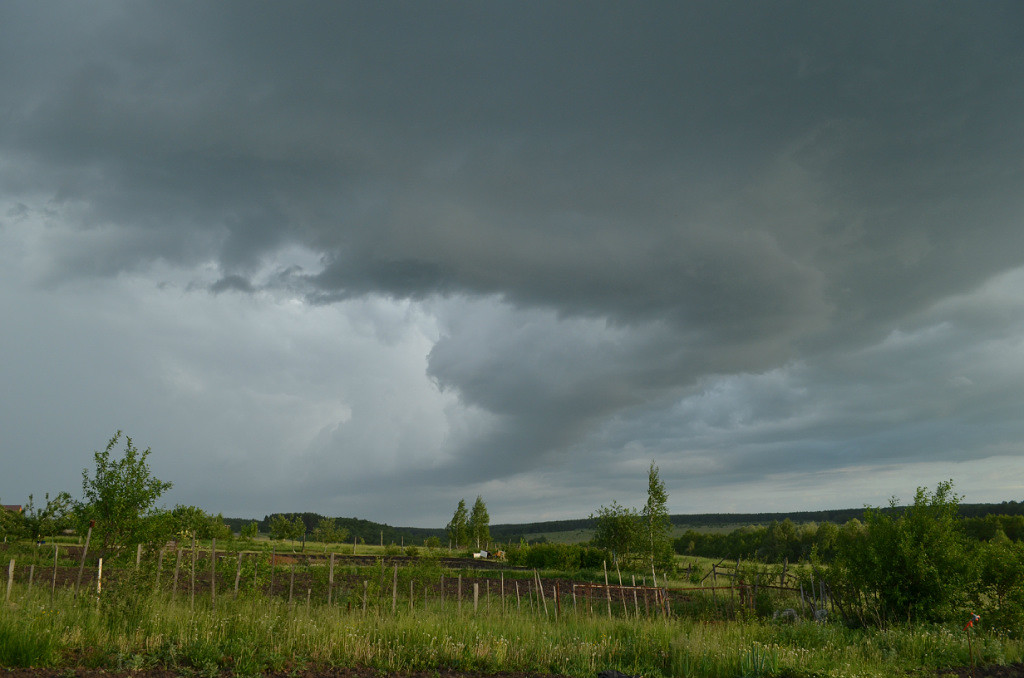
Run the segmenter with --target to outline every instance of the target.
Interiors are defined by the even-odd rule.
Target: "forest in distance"
[[[782,523],[787,520],[798,525],[824,522],[842,524],[854,519],[863,521],[866,507],[830,510],[759,513],[727,513],[671,514],[670,519],[676,531],[680,533],[690,530],[700,531],[704,529],[729,530],[744,527],[767,527],[774,523]],[[421,544],[430,537],[436,537],[446,544],[447,537],[444,527],[432,528],[400,527],[354,517],[333,517],[338,528],[346,530],[349,539],[356,538],[366,543],[396,543]],[[547,534],[576,531],[593,531],[597,525],[597,517],[523,523],[491,524],[490,529],[491,538],[502,543],[525,541],[529,543],[542,543],[548,541]],[[1004,501],[999,503],[959,504],[959,515],[966,519],[983,519],[989,516],[1020,516],[1024,521],[1024,502]],[[310,534],[321,521],[330,517],[313,512],[297,512],[283,514],[268,514],[261,520],[250,518],[222,518],[234,533],[240,533],[244,526],[255,521],[261,533],[269,533],[271,519],[278,515],[300,518]],[[898,513],[906,507],[880,507],[881,512]]]

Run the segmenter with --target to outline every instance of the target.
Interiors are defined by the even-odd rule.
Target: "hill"
[[[675,529],[723,528],[747,525],[764,525],[788,519],[795,523],[830,522],[841,524],[853,519],[863,520],[865,508],[786,512],[677,514],[669,516]],[[495,524],[490,526],[492,538],[498,542],[537,541],[585,541],[597,522],[590,518],[581,518],[516,524]],[[364,519],[339,517],[334,519],[337,526],[348,530],[349,538],[358,538],[367,543],[419,545],[432,536],[438,537],[444,545],[448,542],[444,528],[397,527]],[[1024,515],[1024,502],[1006,501],[997,504],[961,504],[960,514],[966,518],[978,518],[990,515]],[[325,516],[315,513],[306,512],[295,514],[302,518],[308,532],[312,531]],[[225,522],[236,532],[254,519],[224,518]],[[258,521],[260,532],[268,532],[271,514]],[[883,508],[882,511],[903,510],[899,506],[895,509]]]

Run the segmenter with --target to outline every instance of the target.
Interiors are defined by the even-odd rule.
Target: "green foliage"
[[[644,547],[650,559],[652,566],[664,567],[672,563],[671,532],[672,527],[667,505],[667,491],[664,483],[660,479],[658,467],[652,461],[649,468],[648,485],[648,499],[640,513],[644,526]]]
[[[448,535],[450,542],[456,549],[467,543],[468,535],[468,513],[464,499],[460,499],[456,509],[451,520],[446,527],[446,531]]]
[[[325,518],[320,520],[319,524],[313,531],[311,535],[312,540],[324,543],[338,543],[347,541],[349,534],[347,529],[336,526],[334,519]]]
[[[258,528],[259,528],[258,522],[254,521],[242,526],[239,536],[241,540],[250,541],[255,540],[258,536],[259,532]]]
[[[139,451],[134,445],[131,437],[125,437],[125,450],[121,459],[111,459],[111,453],[122,438],[122,432],[118,431],[110,440],[104,451],[94,453],[95,469],[91,477],[87,469],[83,469],[83,499],[77,506],[77,512],[82,526],[94,522],[94,533],[105,547],[123,547],[160,539],[160,527],[165,524],[152,519],[160,512],[154,507],[161,495],[172,487],[172,483],[161,481],[151,475],[147,461],[152,450]]]
[[[613,500],[609,507],[602,506],[591,517],[596,519],[597,525],[592,542],[595,546],[608,552],[613,562],[624,564],[630,563],[633,556],[641,545],[642,527],[638,513],[635,509],[623,507]]]
[[[490,541],[490,534],[489,530],[490,518],[485,504],[482,499],[478,494],[471,512],[468,524],[468,529],[470,538],[475,540],[478,549],[487,547]]]
[[[542,543],[529,545],[521,543],[506,549],[506,560],[511,565],[522,567],[570,572],[591,569],[600,569],[605,558],[605,552],[601,549],[579,544]]]
[[[968,553],[968,545],[957,509],[959,497],[953,493],[952,480],[939,483],[934,493],[918,487],[913,504],[900,515],[873,510],[866,511],[863,527],[851,521],[839,532],[836,557],[828,573],[850,610],[865,607],[865,615],[880,621],[909,620],[948,620],[957,618],[971,598],[976,579]],[[870,601],[866,607],[859,602],[863,595]],[[890,505],[897,506],[894,498]]]
[[[0,509],[0,538],[5,539],[16,539],[21,538],[24,534],[25,528],[23,515],[4,509]]]
[[[425,541],[425,546],[429,549],[435,549],[441,547],[441,542],[439,537],[435,536],[429,536]]]
[[[270,519],[269,533],[272,539],[281,540],[298,540],[302,538],[306,530],[305,525],[300,516],[292,514],[287,516],[283,514],[274,514]]]
[[[66,492],[61,492],[51,500],[48,493],[45,496],[46,503],[43,508],[37,509],[34,504],[33,495],[30,495],[21,515],[24,526],[24,535],[33,540],[38,540],[53,536],[72,526],[74,521],[73,506],[73,500],[70,494]]]

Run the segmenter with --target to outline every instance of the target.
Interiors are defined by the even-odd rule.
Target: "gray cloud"
[[[295,373],[289,408],[325,412],[304,436],[255,427],[251,455],[274,458],[263,439],[292,450],[295,459],[343,471],[356,447],[381,461],[352,476],[361,487],[418,482],[437,503],[467,482],[503,497],[509,511],[531,511],[514,498],[530,482],[558,497],[573,481],[558,468],[586,463],[585,483],[601,488],[632,460],[658,458],[682,485],[692,472],[718,486],[749,481],[771,468],[814,474],[871,463],[986,457],[1012,443],[1017,390],[991,368],[989,350],[1007,356],[1021,313],[1007,297],[985,297],[988,308],[956,305],[998,281],[1013,287],[1024,250],[1022,172],[1024,130],[1022,9],[1014,3],[923,5],[702,4],[472,5],[197,4],[173,13],[157,4],[111,3],[43,12],[26,2],[0,8],[0,200],[0,236],[25,254],[7,274],[22,276],[7,302],[10,317],[26,318],[80,288],[100,295],[151,295],[195,315],[196,332],[239,356],[266,342],[299,345],[313,332],[317,363],[403,347],[389,386],[368,378],[332,394],[293,349],[254,353],[204,397],[237,414],[224,430],[244,432],[268,397]],[[223,314],[258,307],[231,338],[216,331],[218,313],[178,297],[213,292]],[[314,501],[345,510],[320,473],[295,473],[295,487],[319,487]],[[167,352],[187,373],[219,361],[169,345]],[[288,368],[261,379],[242,377],[270,354]],[[277,321],[295,328],[295,338],[268,340]],[[335,356],[320,337],[320,323],[332,324]],[[228,408],[229,383],[251,384]],[[915,337],[910,349],[895,350],[899,337]],[[366,328],[373,342],[348,341]],[[225,468],[244,453],[225,454]]]

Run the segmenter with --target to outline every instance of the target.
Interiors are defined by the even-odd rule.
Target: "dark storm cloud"
[[[701,444],[701,433],[664,423],[718,376],[767,373],[793,363],[815,368],[802,393],[827,392],[843,375],[839,351],[862,351],[954,294],[965,293],[1024,262],[1024,163],[1024,9],[1017,3],[760,4],[723,3],[291,4],[66,4],[57,11],[22,2],[0,8],[0,187],[18,203],[7,218],[46,209],[75,233],[52,243],[42,280],[51,284],[142,269],[156,262],[217,268],[210,291],[252,293],[268,284],[300,289],[320,305],[378,295],[438,303],[443,333],[430,352],[428,371],[437,384],[494,417],[492,429],[462,443],[454,464],[476,480],[508,474],[596,440],[619,447],[640,439],[652,453]],[[748,399],[751,420],[786,421],[785,407],[753,384],[718,407],[729,411]],[[254,281],[263,264],[291,245],[320,255],[322,271],[278,267],[265,284]],[[827,418],[807,425],[806,436],[857,438],[859,421]],[[738,451],[733,470],[755,468]],[[790,405],[805,410],[814,396],[804,395]]]

